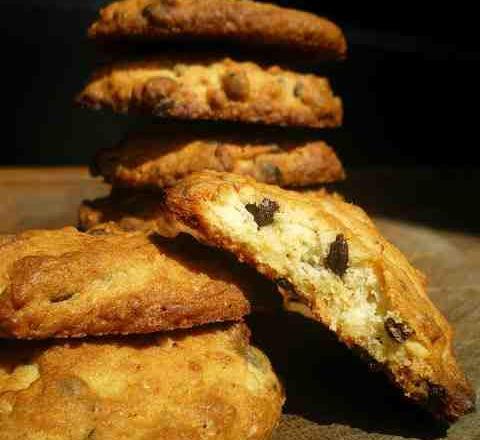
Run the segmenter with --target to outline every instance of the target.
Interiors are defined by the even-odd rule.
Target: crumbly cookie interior
[[[284,297],[287,307],[320,320],[339,335],[349,346],[358,348],[379,363],[388,364],[389,368],[399,369],[421,362],[423,371],[427,366],[421,361],[429,355],[427,348],[415,338],[414,332],[396,311],[389,310],[388,303],[382,292],[381,281],[371,255],[344,235],[345,231],[341,231],[331,226],[327,218],[312,215],[297,205],[263,199],[247,190],[225,194],[227,200],[207,202],[209,220],[235,243],[241,243],[249,255],[255,255],[256,264],[275,274],[277,284]],[[270,213],[257,214],[263,209],[271,209]]]

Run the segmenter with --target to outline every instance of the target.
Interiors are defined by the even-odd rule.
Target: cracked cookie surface
[[[368,357],[369,363],[384,370],[407,397],[423,405],[439,418],[452,421],[474,408],[475,396],[453,354],[453,332],[447,321],[427,296],[425,279],[392,244],[383,238],[367,215],[359,208],[327,193],[301,194],[257,182],[250,178],[226,173],[204,172],[192,175],[167,191],[166,204],[184,226],[184,230],[204,242],[230,251],[277,283],[287,308],[302,313],[319,321],[336,333],[341,341]]]
[[[221,440],[245,439],[267,440],[279,420],[284,399],[282,388],[266,356],[249,344],[249,331],[245,324],[207,326],[195,329],[142,336],[91,338],[61,342],[20,342],[0,341],[0,437],[4,440],[64,439],[73,440],[117,440],[121,438],[136,440],[158,439]]]
[[[239,121],[272,125],[313,127],[322,128],[339,126],[342,121],[342,106],[340,98],[335,96],[327,79],[310,74],[301,74],[276,67],[263,67],[251,62],[239,62],[226,58],[190,57],[172,54],[140,61],[124,61],[99,69],[76,99],[79,104],[95,109],[108,108],[118,113],[139,112],[161,117],[189,120],[193,119]]]

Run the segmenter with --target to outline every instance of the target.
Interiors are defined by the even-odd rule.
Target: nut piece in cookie
[[[174,40],[187,41],[191,44],[200,41],[232,43],[241,48],[252,49],[269,54],[279,52],[290,58],[304,58],[311,61],[344,59],[347,47],[343,32],[332,22],[324,18],[300,11],[248,0],[239,1],[211,0],[124,0],[115,2],[101,10],[99,18],[89,29],[89,36],[96,39],[120,41],[155,41]]]
[[[240,62],[225,58],[214,58],[189,57],[173,54],[140,61],[119,62],[103,68],[96,72],[77,99],[80,104],[93,109],[107,108],[119,113],[138,112],[161,117],[188,120],[220,120],[259,123],[270,125],[316,127],[320,128],[340,126],[342,119],[342,102],[334,94],[327,79],[319,76],[302,74],[274,66],[266,67],[250,62]],[[299,97],[295,92],[298,82],[303,83],[303,93]]]
[[[178,222],[194,217],[197,223],[185,225],[185,230],[204,242],[230,251],[278,284],[287,306],[299,311],[307,310],[308,314],[335,332],[346,345],[365,354],[370,363],[380,366],[407,397],[423,405],[439,418],[452,421],[474,408],[475,395],[453,355],[451,326],[426,295],[425,279],[392,244],[385,240],[362,210],[326,192],[313,195],[291,192],[257,182],[252,179],[227,173],[203,172],[192,175],[167,191],[166,205],[176,215]],[[276,207],[261,228],[248,207],[262,205],[267,200]]]
[[[252,271],[185,236],[174,240],[165,239],[156,234],[147,235],[140,232],[125,233],[114,227],[101,227],[89,234],[81,233],[74,228],[46,231],[27,231],[0,245],[0,336],[27,339],[40,339],[54,337],[75,337],[93,335],[143,333],[189,327],[212,322],[240,319],[250,311],[250,301],[257,289],[264,289],[265,282]]]
[[[206,170],[225,171],[243,175],[248,175],[259,181],[289,187],[299,187],[339,181],[346,177],[342,165],[332,148],[325,143],[304,135],[290,136],[283,130],[274,129],[252,130],[248,127],[235,133],[227,127],[207,127],[178,123],[158,123],[149,125],[136,132],[132,132],[115,147],[101,150],[95,157],[91,170],[93,175],[100,175],[115,187],[155,190],[173,185],[193,172]]]
[[[241,439],[267,440],[278,423],[284,399],[283,391],[267,357],[249,343],[250,334],[245,324],[207,326],[196,329],[118,338],[91,338],[65,342],[20,342],[0,341],[0,423],[2,440],[10,440],[39,438],[60,440],[152,439],[170,440],[207,438],[212,440]],[[42,435],[33,438],[32,433]]]

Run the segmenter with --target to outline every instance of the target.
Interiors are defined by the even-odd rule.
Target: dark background
[[[479,100],[480,44],[477,32],[477,17],[472,6],[464,7],[458,2],[442,6],[438,3],[430,10],[419,10],[419,2],[399,2],[354,6],[350,2],[286,1],[276,2],[317,12],[332,18],[344,28],[350,45],[349,60],[333,68],[332,79],[336,92],[343,97],[346,111],[345,128],[325,135],[332,139],[347,167],[392,164],[396,166],[474,167],[477,163],[477,104]],[[95,50],[85,39],[86,27],[94,19],[96,9],[105,1],[81,0],[0,0],[0,39],[2,46],[2,67],[0,75],[2,87],[2,146],[1,164],[76,164],[88,162],[95,150],[112,144],[134,123],[133,119],[74,108],[71,101],[88,77],[95,62]]]

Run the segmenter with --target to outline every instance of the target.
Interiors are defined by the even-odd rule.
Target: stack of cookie
[[[122,233],[113,225],[106,225],[88,234],[80,233],[74,228],[49,231],[27,231],[16,236],[0,236],[0,337],[0,417],[0,436],[1,440],[68,439],[90,440],[113,439],[267,439],[279,420],[284,399],[282,388],[266,356],[249,344],[250,334],[242,319],[255,303],[253,293],[260,291],[268,294],[269,286],[252,271],[185,237],[172,241],[138,232]]]
[[[122,55],[129,54],[129,59],[110,63],[95,74],[78,98],[82,105],[96,109],[106,108],[123,113],[133,112],[156,117],[156,121],[128,135],[118,146],[99,151],[93,163],[92,174],[101,176],[114,187],[112,197],[85,204],[80,211],[81,225],[86,230],[98,221],[123,219],[122,224],[129,227],[129,212],[135,214],[138,207],[137,197],[145,200],[146,196],[140,192],[158,191],[172,185],[193,172],[205,170],[222,171],[251,176],[258,181],[288,187],[303,187],[338,181],[345,177],[343,167],[333,150],[315,134],[292,135],[285,130],[275,130],[275,126],[321,128],[338,127],[342,120],[342,101],[335,96],[326,78],[282,68],[264,61],[271,58],[300,62],[305,66],[345,58],[346,42],[341,30],[330,21],[307,13],[252,1],[197,0],[126,0],[114,3],[101,11],[100,18],[90,28],[89,35],[117,53],[119,44],[130,49],[121,51]],[[222,55],[205,52],[205,46],[222,48]],[[244,125],[225,126],[226,121],[233,121]],[[217,123],[203,124],[199,122],[209,120]]]
[[[341,341],[364,357],[369,365],[384,371],[407,398],[424,406],[441,420],[453,421],[474,407],[474,393],[452,354],[452,328],[426,295],[425,279],[394,246],[384,239],[364,211],[323,190],[296,192],[280,188],[316,185],[344,178],[343,168],[331,148],[311,136],[296,137],[260,125],[335,127],[341,123],[341,104],[324,78],[242,60],[233,54],[254,48],[257,53],[331,61],[345,56],[345,41],[340,30],[329,21],[305,13],[247,0],[123,0],[107,7],[89,33],[112,49],[112,42],[158,52],[158,42],[177,48],[187,42],[197,49],[192,54],[165,53],[101,68],[78,98],[87,107],[146,113],[169,122],[155,123],[127,137],[120,146],[99,152],[92,170],[114,185],[110,197],[83,204],[80,210],[80,232],[73,228],[51,231],[31,231],[0,239],[0,336],[17,341],[0,342],[5,348],[0,359],[0,423],[2,440],[50,438],[61,439],[268,439],[278,422],[285,397],[267,358],[249,344],[249,332],[242,319],[250,312],[275,306],[274,293],[281,292],[285,309],[304,314],[333,331]],[[230,48],[229,58],[200,54],[201,42]],[[254,125],[203,125],[179,119],[229,121]],[[70,338],[62,341],[26,343],[17,339],[43,339]]]

